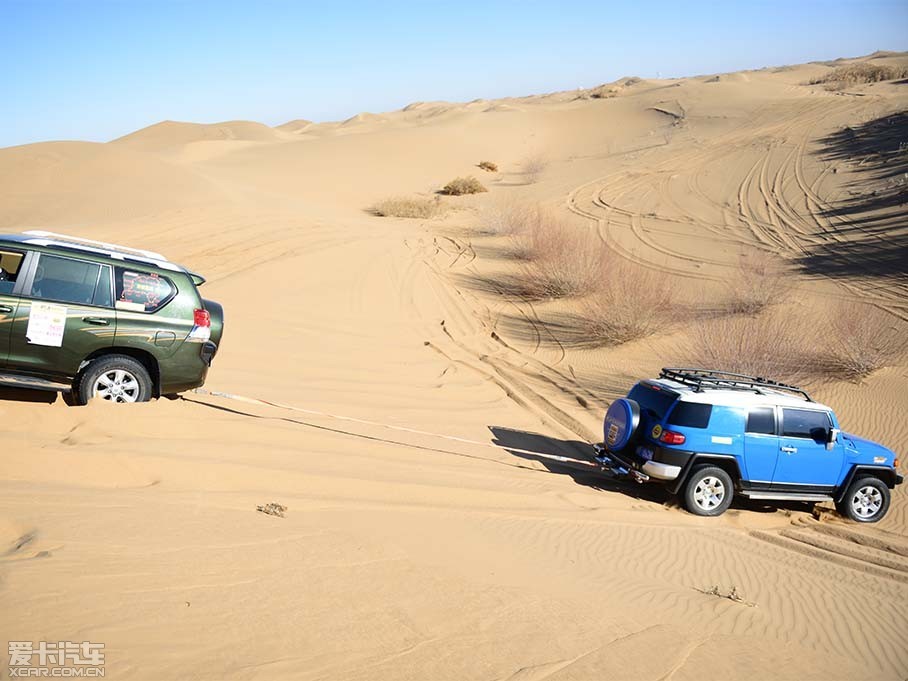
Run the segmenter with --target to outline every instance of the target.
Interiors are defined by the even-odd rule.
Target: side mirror
[[[826,450],[831,450],[839,439],[840,429],[832,428],[828,431],[828,435],[826,445]]]

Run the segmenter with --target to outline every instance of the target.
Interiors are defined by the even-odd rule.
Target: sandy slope
[[[696,519],[656,490],[624,485],[498,449],[197,395],[122,410],[99,404],[75,410],[40,394],[4,391],[1,402],[5,450],[0,460],[0,630],[6,639],[104,641],[108,678],[360,678],[465,679],[720,678],[905,678],[908,662],[902,636],[908,621],[908,498],[898,489],[888,519],[867,529],[832,518],[819,523],[797,505],[780,511],[742,503],[719,519]],[[869,200],[848,214],[829,209],[889,188],[858,149],[836,155],[829,136],[907,108],[905,85],[879,84],[836,93],[803,83],[831,67],[816,65],[673,81],[618,81],[599,90],[459,105],[433,102],[329,125],[295,121],[275,130],[247,122],[206,125],[163,123],[104,145],[62,141],[0,150],[0,227],[44,226],[160,250],[210,277],[204,291],[227,309],[227,332],[208,387],[363,419],[585,459],[610,399],[672,358],[672,335],[605,351],[576,346],[554,325],[566,303],[534,303],[498,295],[487,283],[514,265],[501,256],[501,238],[481,234],[477,209],[497,201],[543,200],[635,261],[672,270],[692,296],[717,285],[744,246],[773,250],[792,260],[840,262],[835,280],[818,272],[798,278],[798,303],[819,309],[836,297],[870,301],[908,317],[905,276],[885,264],[905,255],[904,207]],[[856,384],[824,384],[818,394],[837,408],[847,428],[901,449],[908,436],[908,367],[903,363]],[[430,194],[453,176],[474,173],[479,159],[496,160],[503,172],[483,177],[490,194],[456,200],[457,212],[427,223],[375,218],[364,209],[388,194]],[[541,183],[527,185],[519,163],[536,152],[551,159]],[[256,513],[255,506],[274,500],[290,507],[283,519]],[[715,586],[742,594],[745,604],[703,593]]]

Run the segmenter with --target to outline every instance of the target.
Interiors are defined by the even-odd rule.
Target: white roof
[[[23,243],[45,246],[58,246],[107,256],[113,259],[124,261],[128,260],[147,263],[166,270],[175,271],[186,271],[182,267],[171,262],[164,256],[155,252],[99,241],[41,230],[29,230],[22,234],[32,238],[25,239]]]
[[[802,397],[769,388],[761,387],[753,390],[713,388],[705,387],[699,391],[691,386],[667,379],[649,379],[649,383],[659,385],[678,393],[682,401],[739,407],[770,406],[792,407],[813,410],[832,411],[829,407],[818,402],[808,401]]]

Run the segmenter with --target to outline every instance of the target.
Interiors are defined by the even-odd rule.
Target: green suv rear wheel
[[[152,397],[152,381],[146,368],[135,359],[124,355],[107,355],[92,361],[80,376],[75,387],[76,403],[84,405],[90,400],[96,398],[119,403],[146,402]]]

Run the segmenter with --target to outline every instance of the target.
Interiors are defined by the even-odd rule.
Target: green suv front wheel
[[[146,368],[135,359],[124,355],[107,355],[92,361],[83,372],[76,383],[74,392],[77,403],[83,405],[94,398],[120,403],[146,402],[152,397],[152,380]]]

